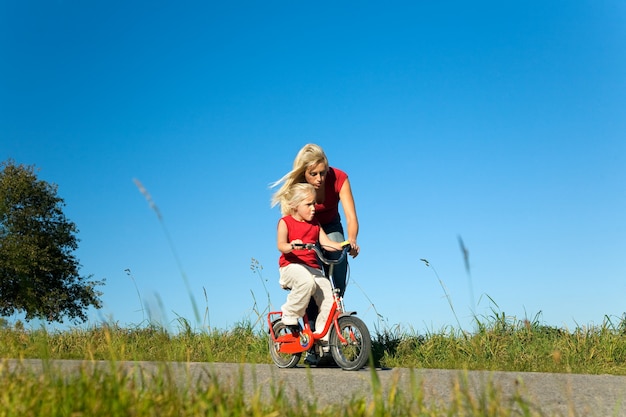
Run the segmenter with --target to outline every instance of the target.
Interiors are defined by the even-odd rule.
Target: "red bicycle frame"
[[[347,252],[345,248],[342,257],[335,261],[330,261],[330,271],[329,276],[333,293],[333,303],[328,318],[322,331],[315,333],[311,329],[306,312],[303,318],[303,325],[300,330],[287,334],[276,337],[274,330],[273,324],[282,317],[282,311],[269,312],[267,317],[271,340],[279,344],[278,351],[282,353],[293,354],[307,351],[314,345],[316,341],[324,337],[330,330],[331,323],[333,324],[339,339],[342,344],[348,343],[341,333],[338,321],[339,317],[346,315],[353,315],[355,312],[344,314],[343,299],[339,295],[339,291],[335,288],[332,276],[332,270],[335,263],[340,263]],[[304,246],[308,249],[313,249],[324,260],[326,260],[315,245],[308,244]]]

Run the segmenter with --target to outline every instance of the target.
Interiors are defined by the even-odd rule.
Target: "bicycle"
[[[330,313],[323,329],[319,332],[314,332],[311,327],[306,313],[299,323],[297,330],[282,323],[282,311],[269,312],[267,317],[269,329],[269,349],[273,362],[280,368],[293,368],[299,363],[302,353],[314,348],[321,358],[326,353],[320,340],[330,332],[328,346],[329,352],[338,366],[345,370],[359,370],[368,362],[371,352],[371,337],[368,329],[364,322],[356,316],[356,312],[346,312],[343,300],[334,284],[333,275],[334,265],[343,261],[350,249],[350,245],[346,243],[339,258],[335,260],[327,259],[323,254],[319,247],[314,244],[303,244],[297,245],[303,248],[315,251],[319,259],[329,267],[328,277],[330,281],[333,294],[333,303]]]

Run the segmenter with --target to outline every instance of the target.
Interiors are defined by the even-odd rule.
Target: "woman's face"
[[[328,167],[324,162],[318,164],[307,167],[305,174],[305,178],[308,183],[314,186],[315,189],[319,189],[324,183],[328,171]]]

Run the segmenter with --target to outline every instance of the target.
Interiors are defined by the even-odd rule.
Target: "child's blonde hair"
[[[282,216],[285,216],[294,213],[298,205],[312,196],[315,198],[315,189],[310,183],[295,183],[285,193],[281,195],[281,199],[278,203],[280,204]]]
[[[323,163],[329,168],[328,160],[324,152],[321,147],[315,144],[306,144],[298,153],[294,161],[292,170],[276,182],[270,185],[270,189],[280,185],[280,187],[272,197],[271,203],[271,207],[281,204],[292,185],[299,183],[306,183],[305,173],[308,168]]]

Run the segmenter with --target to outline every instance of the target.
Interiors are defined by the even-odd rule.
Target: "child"
[[[312,295],[320,311],[315,322],[315,328],[319,331],[323,330],[333,302],[333,296],[330,282],[320,267],[315,252],[311,250],[297,248],[295,244],[320,243],[325,249],[336,250],[341,250],[341,245],[330,240],[319,224],[314,218],[315,210],[315,190],[313,186],[307,183],[299,183],[292,185],[287,193],[284,193],[280,201],[281,211],[284,217],[279,220],[277,230],[277,247],[281,254],[279,261],[280,286],[291,290],[285,304],[281,307],[282,313],[282,322],[289,326],[296,326],[299,320],[304,314]]]

